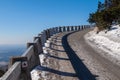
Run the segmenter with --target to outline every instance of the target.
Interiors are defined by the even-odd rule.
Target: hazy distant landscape
[[[26,47],[23,45],[0,45],[0,66],[3,65],[4,65],[8,62],[10,57],[13,56],[18,56],[22,54],[23,54],[24,50],[25,52]]]

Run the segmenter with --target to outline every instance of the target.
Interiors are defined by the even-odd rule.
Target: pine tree
[[[100,12],[103,10],[104,10],[104,4],[102,4],[99,0],[98,3],[98,7],[97,11]]]
[[[111,2],[111,0],[105,0],[104,7],[105,5],[105,9],[111,8],[110,7],[112,3]]]
[[[120,0],[105,0],[104,4],[103,2],[102,4],[99,0],[98,4],[98,8],[96,12],[94,13],[90,13],[89,17],[88,22],[93,23],[95,23],[100,30],[105,29],[110,29],[110,25],[111,26],[113,21],[117,23],[117,22],[120,23]]]

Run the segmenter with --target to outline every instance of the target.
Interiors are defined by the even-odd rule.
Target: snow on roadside
[[[101,33],[97,34],[93,31],[92,31],[88,33],[89,37],[87,37],[88,40],[92,42],[94,42],[94,45],[95,43],[97,47],[108,53],[112,56],[119,60],[120,60],[120,26],[118,25],[114,26],[112,26],[111,30],[106,33],[105,34],[105,30],[100,32]]]
[[[41,76],[40,76],[42,72],[39,70],[39,66],[36,66],[31,72],[31,76],[32,80],[40,80],[41,78]],[[39,57],[41,64],[42,65],[44,65],[45,58],[46,58],[44,54],[40,54]]]
[[[32,80],[40,80],[41,76],[40,78],[40,71],[39,70],[35,68],[35,70],[34,68],[31,72],[31,76]]]
[[[42,66],[47,67],[47,61],[46,63],[47,57],[45,54],[40,54],[39,57],[41,64],[41,65],[40,67],[39,65],[34,68],[31,72],[31,76],[32,80],[46,80],[47,78],[46,74],[47,76],[47,72],[41,70],[45,69],[41,67]]]

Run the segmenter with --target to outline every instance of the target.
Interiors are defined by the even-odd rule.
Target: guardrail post
[[[41,37],[42,48],[44,45],[44,40],[43,36],[44,38],[43,33],[41,33],[37,35],[39,36],[37,37]]]
[[[33,66],[40,65],[39,58],[38,47],[36,43],[27,43],[27,48],[29,48],[32,44],[34,48],[34,54],[33,54],[35,57],[34,63],[32,64],[36,64]]]
[[[56,28],[53,28],[53,33],[55,34],[59,32],[58,27],[54,27]]]
[[[55,27],[55,33],[59,33],[57,31],[57,27]]]
[[[59,32],[62,32],[62,30],[60,26],[59,28]]]
[[[45,29],[42,33],[41,37],[42,35],[43,45],[44,47],[44,43],[46,42],[46,36]]]
[[[88,28],[86,27],[88,26],[84,25],[84,29]]]
[[[34,52],[37,53],[38,53],[38,51],[36,43],[27,43],[27,48],[29,48],[32,44],[34,47]]]
[[[71,26],[71,31],[74,31],[73,26]]]
[[[47,33],[48,35],[47,30],[44,30],[45,34],[45,43],[47,39],[48,38]]]
[[[67,30],[68,31],[70,31],[70,27],[68,25]]]
[[[57,31],[59,34],[59,27],[57,27]]]
[[[75,26],[75,31],[77,31],[77,26]]]
[[[49,32],[50,30],[50,36],[52,36],[52,29],[50,27]]]
[[[87,28],[89,28],[89,25],[87,25]]]
[[[48,38],[50,38],[50,29],[46,30],[48,31]]]
[[[80,26],[78,26],[78,30],[80,30]]]
[[[43,52],[42,50],[42,46],[41,37],[34,37],[34,42],[37,38],[39,42],[40,43],[36,46],[38,47],[38,52],[39,54]]]
[[[19,79],[24,80],[31,80],[30,73],[29,66],[28,62],[27,57],[23,57],[20,56],[16,57],[11,57],[10,60],[10,65],[11,67],[14,63],[19,61],[20,63],[21,61],[21,74]],[[14,76],[15,76],[15,75],[14,74]]]
[[[63,28],[63,32],[67,31],[66,30],[65,25]]]
[[[48,28],[46,31],[46,39],[47,41],[49,37],[50,39],[50,32]]]
[[[48,38],[48,34],[47,30],[43,30],[45,31],[45,43]]]
[[[53,35],[57,33],[55,33],[55,28],[53,28]]]
[[[85,25],[83,25],[83,31],[85,29]]]
[[[83,30],[83,24],[81,27],[81,30]]]

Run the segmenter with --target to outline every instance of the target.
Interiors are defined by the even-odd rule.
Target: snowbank
[[[40,80],[41,79],[40,74],[40,70],[39,70],[36,68],[31,71],[31,76],[32,80]]]
[[[45,66],[43,67],[47,67],[47,65],[49,62],[47,60],[47,56],[48,52],[46,48],[47,47],[43,47],[43,54],[40,54],[39,57],[40,60],[41,66],[39,66],[36,66],[31,72],[31,76],[32,80],[46,80],[47,79],[46,74],[47,76],[47,72],[43,71],[42,72],[43,68],[41,67],[42,66]]]
[[[99,48],[103,50],[108,53],[110,53],[108,54],[114,57],[119,60],[120,60],[120,26],[118,25],[114,26],[112,26],[111,30],[106,33],[105,34],[105,30],[100,32],[99,34],[96,34],[96,32],[92,31],[87,34],[88,35],[90,36],[87,36],[87,39],[91,42],[92,42]]]

